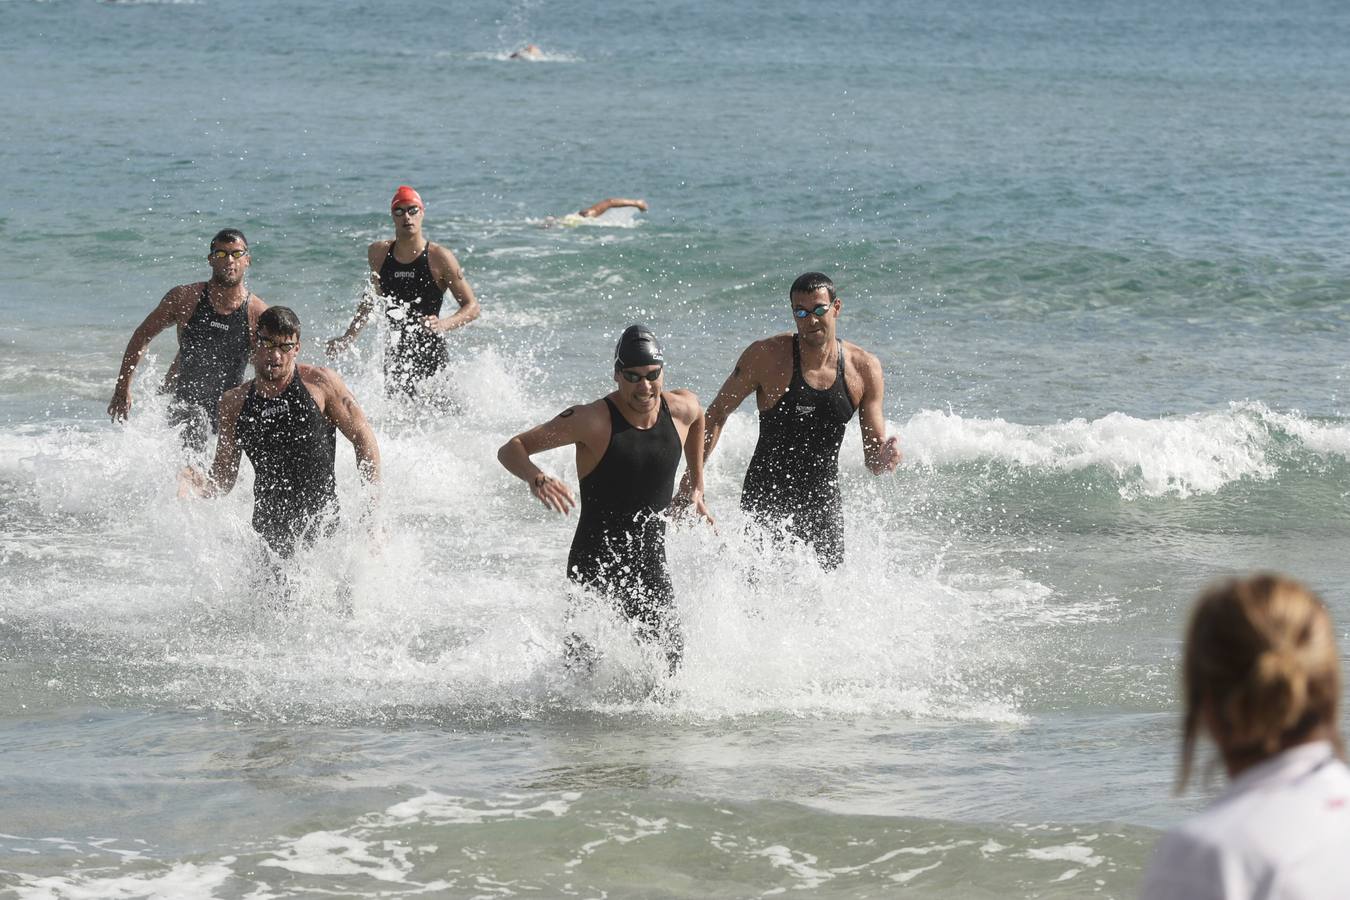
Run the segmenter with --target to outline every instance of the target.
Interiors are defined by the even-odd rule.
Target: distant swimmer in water
[[[672,500],[681,453],[687,463],[690,504],[711,522],[702,497],[703,419],[696,395],[684,389],[664,391],[664,356],[655,335],[642,325],[633,325],[622,334],[615,351],[612,374],[618,388],[597,401],[566,409],[555,418],[510,439],[497,453],[502,466],[528,484],[533,495],[549,508],[567,514],[575,503],[570,488],[532,463],[531,455],[574,444],[582,505],[568,560],[568,577],[612,599],[644,640],[656,641],[664,651],[672,671],[679,663],[683,645],[665,553],[666,521],[663,514]],[[574,651],[581,640],[571,637],[568,651]]]
[[[354,317],[344,334],[329,341],[326,350],[331,357],[347,350],[370,318],[378,296],[385,301],[386,337],[384,372],[386,392],[392,395],[416,396],[419,382],[440,372],[449,363],[444,333],[466,326],[480,316],[479,304],[453,252],[424,238],[422,230],[424,205],[419,194],[407,185],[398,187],[390,206],[396,238],[374,242],[369,246],[370,286],[361,298]],[[447,289],[460,306],[451,316],[440,315]]]
[[[1191,773],[1197,741],[1204,736],[1214,742],[1230,780],[1228,788],[1202,812],[1166,834],[1158,843],[1139,895],[1142,900],[1335,900],[1350,895],[1350,777],[1339,727],[1341,657],[1336,645],[1336,631],[1324,603],[1304,585],[1277,574],[1259,574],[1218,584],[1201,595],[1194,605],[1185,637],[1182,666],[1184,717],[1178,790],[1183,789]]]
[[[291,557],[299,545],[309,543],[336,527],[338,507],[335,482],[335,433],[339,430],[354,447],[359,475],[368,488],[371,503],[380,480],[380,457],[376,438],[359,405],[338,374],[332,370],[297,363],[302,328],[294,312],[286,307],[271,307],[259,319],[257,340],[251,356],[256,378],[228,392],[221,403],[220,437],[209,475],[189,467],[183,470],[180,493],[211,497],[230,492],[236,482],[241,454],[247,455],[255,471],[252,525],[275,554],[283,558]]]
[[[884,378],[878,359],[860,347],[837,338],[836,329],[842,306],[832,281],[822,273],[808,272],[797,278],[788,293],[797,330],[756,341],[745,350],[706,413],[704,460],[712,453],[730,414],[753,392],[760,412],[760,435],[744,479],[741,508],[770,529],[785,528],[788,533],[815,548],[821,565],[830,570],[840,565],[844,554],[842,503],[838,477],[838,455],[848,422],[859,410],[865,463],[874,476],[893,472],[901,458],[897,436],[887,437],[883,409]],[[684,503],[692,485],[682,483],[679,502]]]
[[[236,229],[223,229],[211,239],[207,258],[211,269],[210,280],[173,287],[133,333],[126,348],[107,412],[113,420],[125,420],[132,404],[130,389],[134,371],[153,338],[168,328],[176,325],[179,350],[168,379],[174,398],[169,417],[174,424],[183,426],[184,444],[199,452],[204,450],[209,433],[216,431],[219,403],[224,393],[242,382],[258,317],[268,306],[248,289],[245,277],[251,261],[246,237]]]
[[[616,198],[607,198],[575,213],[568,214],[560,218],[550,216],[544,220],[544,226],[549,227],[560,224],[566,226],[573,226],[582,224],[585,220],[600,218],[611,209],[634,208],[644,212],[649,208],[647,202],[642,199]]]
[[[531,43],[510,54],[509,58],[514,60],[537,61],[543,58],[544,54],[541,48],[535,44]]]
[[[610,209],[621,208],[636,208],[644,212],[648,210],[648,205],[644,199],[613,198],[607,198],[580,211],[577,214],[584,218],[593,218],[601,216]]]

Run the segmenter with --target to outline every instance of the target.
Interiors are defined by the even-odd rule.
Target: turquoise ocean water
[[[1292,570],[1325,593],[1349,647],[1347,334],[1350,318],[1350,12],[1342,2],[958,2],[553,4],[0,1],[0,636],[0,893],[21,897],[751,897],[755,896],[1132,897],[1156,836],[1205,800],[1173,797],[1176,642],[1189,597],[1212,577],[1262,566]],[[677,526],[668,545],[689,652],[671,681],[603,615],[590,622],[607,654],[592,681],[569,680],[560,665],[571,521],[548,516],[494,460],[509,435],[607,389],[608,352],[625,324],[646,320],[667,342],[669,382],[711,398],[746,343],[788,327],[786,285],[809,268],[832,273],[844,300],[841,334],[879,355],[887,377],[885,414],[907,457],[891,479],[866,474],[855,428],[842,449],[849,560],[827,576],[799,552],[765,552],[740,537],[739,484],[756,436],[749,405],[732,420],[707,475],[719,532]],[[299,560],[291,603],[275,603],[253,557],[247,465],[233,496],[207,505],[174,499],[178,447],[155,386],[175,351],[166,334],[141,367],[131,422],[113,427],[103,413],[127,336],[169,286],[206,277],[205,242],[219,227],[240,226],[253,242],[252,289],[301,313],[308,363],[347,322],[364,277],[366,243],[389,234],[388,196],[406,182],[427,200],[426,234],[456,251],[485,309],[481,321],[453,336],[449,414],[386,401],[375,334],[336,364],[374,420],[385,461],[387,546],[377,555],[348,531]],[[609,195],[646,197],[652,210],[567,229],[546,222]],[[339,448],[339,493],[356,505],[355,466]],[[334,589],[352,580],[353,615],[336,613]],[[527,41],[545,48],[540,62],[508,60]],[[572,460],[558,452],[545,465],[575,483]]]

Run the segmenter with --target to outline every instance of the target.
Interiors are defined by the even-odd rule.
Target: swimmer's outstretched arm
[[[566,484],[548,474],[534,464],[530,457],[535,453],[573,443],[566,439],[562,428],[549,427],[558,423],[557,419],[513,437],[498,450],[498,460],[508,471],[528,484],[532,495],[547,507],[565,515],[569,514],[575,503],[574,495]]]
[[[186,324],[198,298],[191,290],[185,290],[185,286],[178,286],[169,291],[134,331],[125,349],[112,396],[106,411],[114,421],[126,419],[132,403],[130,389],[135,369],[144,355],[154,337],[172,326]]]
[[[879,360],[872,354],[855,348],[851,351],[855,364],[863,378],[864,389],[859,405],[859,421],[861,430],[865,465],[873,475],[893,473],[901,460],[898,436],[887,436],[883,409],[884,389],[884,380]]]
[[[724,383],[703,417],[700,428],[703,444],[699,468],[700,490],[703,468],[718,442],[723,429],[730,416],[749,395],[757,391],[760,381],[758,370],[763,352],[758,341],[743,351],[733,370]],[[675,501],[677,508],[687,506],[692,500],[693,484],[689,469],[685,471]]]
[[[383,543],[383,536],[375,514],[379,507],[381,479],[381,459],[376,435],[352,393],[338,373],[328,368],[315,367],[304,374],[308,381],[322,394],[324,415],[352,444],[355,454],[358,474],[365,488],[361,516],[370,529],[371,536],[379,543]]]
[[[366,485],[374,487],[381,483],[381,461],[377,438],[364,413],[350,390],[337,372],[326,368],[316,367],[312,372],[313,383],[324,394],[324,415],[352,443],[356,458],[358,474]]]
[[[427,327],[435,331],[445,333],[465,326],[480,317],[481,309],[475,294],[454,254],[446,248],[436,244],[430,244],[429,259],[433,274],[442,290],[448,290],[460,306],[453,315],[447,316],[426,316]]]
[[[579,211],[579,215],[586,218],[599,216],[610,209],[629,207],[636,208],[644,212],[648,210],[648,205],[645,200],[639,199],[617,198],[607,198],[597,203]]]
[[[330,357],[347,350],[368,322],[375,305],[375,299],[377,295],[377,290],[373,285],[367,287],[358,301],[357,309],[349,325],[342,335],[331,339],[327,342],[326,351]]]
[[[333,356],[346,350],[353,342],[368,322],[375,307],[376,300],[381,294],[378,270],[386,252],[392,252],[392,242],[375,242],[368,247],[368,263],[370,267],[368,282],[359,298],[357,308],[352,320],[343,334],[328,341],[326,347],[327,355]]]
[[[669,405],[672,417],[679,423],[687,427],[683,448],[686,465],[685,473],[681,484],[681,503],[675,505],[676,514],[692,505],[695,512],[710,524],[715,523],[705,503],[704,494],[703,464],[705,443],[704,428],[705,419],[696,395],[690,391],[681,389],[670,392]]]
[[[567,485],[540,469],[531,459],[534,454],[569,445],[577,446],[578,469],[583,471],[583,463],[594,465],[602,455],[609,438],[609,421],[607,408],[602,400],[582,406],[568,408],[552,419],[512,438],[499,449],[498,458],[503,467],[529,485],[531,493],[547,507],[566,515],[575,504],[574,496]]]

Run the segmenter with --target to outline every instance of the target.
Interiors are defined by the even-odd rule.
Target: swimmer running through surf
[[[741,506],[754,519],[770,529],[781,529],[814,548],[821,565],[830,570],[842,564],[844,549],[842,501],[838,478],[838,455],[848,422],[858,410],[865,465],[874,476],[893,472],[901,458],[897,436],[887,437],[883,409],[884,380],[879,360],[858,345],[837,338],[837,325],[843,305],[830,278],[817,271],[798,276],[788,294],[797,332],[776,335],[753,343],[744,351],[706,412],[704,461],[710,456],[731,413],[752,393],[756,395],[760,426],[759,437],[744,479]],[[682,482],[677,504],[687,503],[690,485]]]
[[[218,232],[210,241],[207,259],[212,272],[209,281],[180,285],[169,290],[133,333],[127,345],[107,411],[113,421],[127,419],[132,403],[131,384],[136,368],[155,336],[175,325],[180,349],[167,379],[174,397],[170,413],[171,423],[182,426],[184,445],[199,452],[205,449],[209,433],[216,432],[219,403],[224,393],[242,382],[257,321],[267,305],[246,286],[246,275],[252,260],[244,233],[229,227]]]
[[[247,455],[255,471],[252,525],[276,556],[289,558],[299,546],[312,542],[335,527],[338,508],[335,479],[335,432],[340,431],[355,449],[358,474],[368,488],[368,501],[374,503],[380,478],[380,456],[376,438],[359,405],[338,374],[332,370],[298,363],[301,332],[299,318],[287,307],[271,307],[258,319],[258,338],[251,356],[256,378],[228,392],[221,403],[220,437],[209,475],[187,467],[182,473],[180,493],[211,497],[231,492],[236,482],[241,455]]]
[[[345,333],[328,341],[327,352],[332,357],[348,349],[368,322],[379,296],[385,299],[386,335],[385,358],[385,388],[389,395],[416,396],[421,382],[441,371],[449,361],[444,334],[468,325],[480,316],[480,305],[452,251],[426,239],[422,231],[425,205],[417,191],[404,184],[395,191],[390,208],[396,237],[371,243],[368,248],[370,282]],[[441,316],[444,295],[448,290],[460,307],[450,316]]]
[[[511,438],[498,450],[498,459],[507,470],[528,484],[532,494],[549,508],[566,515],[575,503],[571,488],[538,467],[530,457],[547,450],[574,444],[582,504],[567,563],[567,577],[611,599],[634,627],[639,638],[659,644],[672,671],[679,665],[683,646],[665,552],[666,512],[674,492],[675,478],[682,451],[687,465],[690,503],[697,512],[711,521],[702,496],[703,419],[697,398],[690,390],[664,390],[664,354],[653,332],[640,324],[624,331],[616,347],[612,366],[616,389],[592,403],[568,408],[551,420]]]

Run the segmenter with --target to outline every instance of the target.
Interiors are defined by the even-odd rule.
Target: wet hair
[[[286,336],[293,336],[298,339],[301,335],[301,323],[294,311],[284,306],[270,306],[258,318],[256,328],[259,334],[265,332],[270,335],[281,337]]]
[[[807,272],[797,277],[789,290],[789,299],[798,294],[813,294],[820,288],[827,288],[830,301],[837,299],[834,282],[826,275],[819,272]]]
[[[244,234],[240,230],[232,228],[225,228],[218,232],[210,241],[210,248],[214,249],[218,243],[227,243],[237,241],[244,244],[245,248],[248,249],[248,242]]]
[[[1339,659],[1332,622],[1323,601],[1303,584],[1278,574],[1262,573],[1213,585],[1196,600],[1186,635],[1183,662],[1185,717],[1178,791],[1183,790],[1191,773],[1195,747],[1202,725],[1211,730],[1227,761],[1251,765],[1306,740],[1321,726],[1329,726],[1337,753],[1344,757],[1344,746],[1335,731],[1340,688]],[[1201,721],[1206,707],[1212,712],[1208,720]]]

